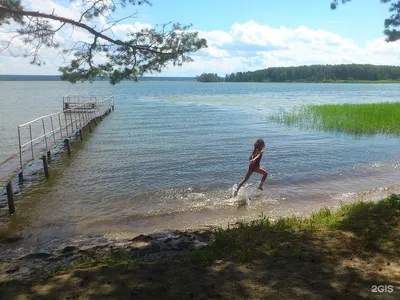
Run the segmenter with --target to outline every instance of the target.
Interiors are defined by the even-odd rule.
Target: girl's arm
[[[254,148],[253,152],[249,158],[249,162],[250,161],[252,160],[252,156],[253,156],[256,150]]]
[[[260,157],[263,152],[263,150],[262,150],[256,155],[258,156],[256,156],[252,159],[249,161],[251,162],[255,161]]]

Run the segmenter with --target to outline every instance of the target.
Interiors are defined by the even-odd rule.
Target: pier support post
[[[12,216],[15,212],[14,199],[14,194],[13,187],[11,181],[7,184],[6,188],[7,194],[8,205],[9,209],[9,212]]]
[[[82,129],[79,129],[79,134],[81,142],[83,141],[83,133]]]
[[[48,166],[47,160],[47,156],[45,155],[43,155],[42,158],[43,162],[43,166],[45,175],[45,177],[47,180],[50,176]]]
[[[69,139],[65,139],[64,142],[64,149],[66,149],[68,153],[69,157],[71,154],[71,147]]]
[[[49,164],[51,161],[51,151],[49,151],[51,150],[47,151],[47,160]]]
[[[90,133],[92,133],[91,122],[91,120],[88,124],[89,132]]]
[[[95,117],[94,119],[94,123],[97,127],[97,117]]]
[[[23,170],[21,170],[18,174],[19,182],[23,182],[24,178],[23,174]]]

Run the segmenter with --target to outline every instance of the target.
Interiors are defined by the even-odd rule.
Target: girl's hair
[[[265,144],[263,139],[261,138],[259,138],[254,144],[254,149],[261,149],[265,147]]]
[[[265,146],[264,140],[261,138],[259,138],[254,144],[254,148],[253,152],[249,158],[249,160],[253,158],[253,157],[256,152],[256,150],[260,150],[264,148]]]

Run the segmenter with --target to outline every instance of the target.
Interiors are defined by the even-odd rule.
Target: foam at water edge
[[[232,188],[232,197],[235,197],[235,193],[237,189],[237,186],[239,185],[235,184],[234,184]]]

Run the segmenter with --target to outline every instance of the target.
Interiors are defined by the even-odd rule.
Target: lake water
[[[0,82],[0,161],[17,152],[17,125],[62,108],[62,96],[69,94],[107,96],[113,94],[116,100],[115,111],[104,119],[83,144],[75,142],[72,158],[63,156],[51,165],[53,176],[47,183],[40,177],[37,183],[24,188],[16,200],[17,215],[9,217],[4,193],[0,198],[0,233],[21,232],[25,238],[20,250],[78,243],[93,237],[119,238],[169,229],[182,229],[209,226],[225,226],[236,221],[253,219],[263,214],[272,218],[284,215],[303,215],[325,206],[337,207],[341,201],[377,199],[400,190],[400,138],[395,136],[361,136],[288,127],[268,120],[269,115],[304,104],[345,103],[361,103],[398,101],[400,84],[281,84],[166,82],[124,82],[116,86],[103,82],[71,84],[64,82]],[[253,149],[253,142],[260,137],[264,138],[267,147],[261,163],[270,173],[263,192],[256,189],[261,175],[255,174],[241,190],[237,198],[232,198],[232,187],[242,179],[248,168],[247,160]]]

